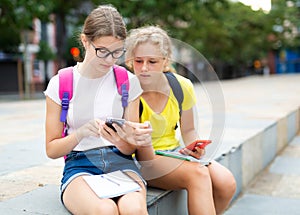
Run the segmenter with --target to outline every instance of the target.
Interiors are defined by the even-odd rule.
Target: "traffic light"
[[[254,64],[254,68],[256,69],[260,69],[262,66],[260,61],[259,60],[255,60],[253,64]]]
[[[72,47],[70,50],[70,52],[73,57],[74,58],[78,58],[80,55],[80,49],[76,47]]]

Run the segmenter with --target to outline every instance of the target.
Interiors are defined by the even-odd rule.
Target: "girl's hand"
[[[151,134],[153,130],[152,129],[150,122],[139,123],[129,122],[128,121],[128,125],[134,130],[133,135],[133,143],[137,145],[136,157],[139,162],[141,166],[147,169],[152,166],[152,162],[155,158],[155,153],[152,144],[152,139]]]
[[[195,147],[196,151],[192,151],[186,148],[182,149],[182,153],[186,155],[189,155],[197,159],[199,159],[203,156],[205,155],[205,149],[201,149],[200,147]]]
[[[93,136],[98,137],[100,136],[99,129],[100,120],[96,119],[92,120],[90,120],[90,121],[79,128],[77,129],[75,134],[76,134],[77,141],[80,142],[84,137]]]
[[[113,129],[109,128],[103,121],[100,124],[99,133],[100,131],[101,136],[116,145],[120,151],[127,152],[126,154],[130,153],[132,150],[132,154],[139,146],[152,146],[151,136],[152,130],[150,123],[147,122],[143,123],[136,123],[128,121],[126,121],[122,127],[121,127],[115,123],[113,123],[113,127],[116,129],[116,133]]]
[[[115,144],[117,144],[121,139],[126,142],[136,146],[147,146],[152,145],[151,135],[152,131],[152,128],[149,122],[139,123],[127,121],[125,121],[124,125],[121,127],[115,123],[113,123],[113,127],[116,129],[116,133],[113,129],[110,128],[103,122],[100,123],[100,131],[99,131],[101,135],[102,136],[111,142]]]
[[[126,122],[128,126],[127,125],[128,130],[132,130],[133,135],[129,138],[131,143],[135,144],[138,146],[152,146],[152,139],[151,134],[153,130],[152,129],[150,122],[138,123],[128,121]],[[132,138],[134,139],[131,139]]]
[[[99,130],[100,135],[107,140],[112,143],[116,145],[116,146],[121,142],[121,138],[119,134],[118,136],[118,133],[111,128],[105,124],[105,121],[101,121],[100,123]],[[120,127],[114,123],[113,124],[114,127]]]

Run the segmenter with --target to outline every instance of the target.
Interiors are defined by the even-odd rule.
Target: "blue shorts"
[[[61,199],[63,193],[67,186],[72,180],[81,175],[97,175],[112,172],[118,170],[125,170],[132,171],[138,174],[144,182],[141,176],[140,172],[133,159],[131,155],[125,155],[120,152],[116,147],[112,146],[105,147],[97,148],[85,151],[71,151],[67,156],[65,161],[65,165],[63,173],[63,177],[61,181]]]

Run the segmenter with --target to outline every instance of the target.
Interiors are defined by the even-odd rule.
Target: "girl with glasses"
[[[70,102],[67,115],[68,135],[61,138],[63,124],[60,120],[61,104],[59,96],[59,79],[57,75],[52,78],[45,92],[46,98],[46,150],[48,157],[55,159],[66,155],[64,170],[61,182],[61,199],[65,207],[73,214],[134,214],[138,215],[147,214],[146,195],[145,184],[132,158],[132,154],[142,145],[144,153],[148,153],[149,157],[154,156],[151,144],[151,129],[147,124],[133,123],[139,120],[138,112],[139,98],[142,92],[138,79],[132,74],[127,71],[129,80],[128,105],[123,111],[121,97],[118,93],[112,65],[125,53],[124,40],[126,36],[126,27],[120,14],[114,7],[107,5],[97,7],[86,18],[81,35],[80,40],[85,50],[84,60],[73,67],[73,96]],[[139,191],[131,192],[115,198],[99,198],[82,178],[87,175],[99,175],[118,170],[124,170],[139,183],[142,189]],[[128,121],[121,127],[113,124],[116,132],[105,124],[106,117],[124,118]]]

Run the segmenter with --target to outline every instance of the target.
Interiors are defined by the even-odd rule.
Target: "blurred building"
[[[57,70],[55,63],[51,58],[45,65],[45,61],[38,59],[36,54],[41,50],[39,45],[42,40],[55,52],[55,22],[43,23],[38,19],[34,19],[32,23],[32,28],[29,30],[23,31],[21,36],[22,42],[19,47],[19,53],[11,54],[0,52],[0,69],[2,77],[0,81],[0,95],[7,94],[14,94],[19,93],[21,97],[27,97],[36,92],[37,91],[43,91],[46,80],[53,76]]]

